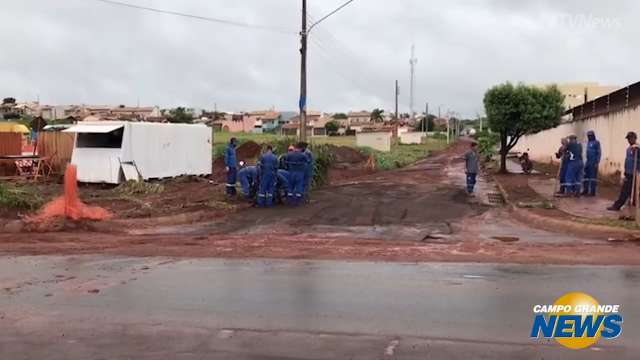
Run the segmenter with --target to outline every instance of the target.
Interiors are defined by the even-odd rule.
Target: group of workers
[[[596,139],[595,132],[591,130],[587,132],[586,161],[583,161],[583,148],[578,140],[576,135],[572,134],[565,138],[561,139],[561,145],[555,157],[561,160],[561,165],[559,175],[560,188],[558,194],[577,197],[582,196],[596,196],[598,169],[602,154],[600,142]]]
[[[583,161],[583,149],[575,134],[561,140],[561,146],[555,155],[561,162],[559,177],[560,187],[558,195],[571,196],[596,196],[598,177],[598,169],[602,156],[601,146],[594,131],[587,131],[586,161]],[[618,199],[607,210],[618,211],[626,204],[629,199],[634,197],[634,185],[637,186],[638,176],[640,172],[640,154],[638,153],[637,136],[636,132],[630,131],[625,137],[629,145],[626,151],[624,166],[624,181]]]
[[[226,192],[229,197],[236,197],[236,182],[240,181],[242,194],[247,200],[259,207],[271,207],[278,203],[297,206],[309,199],[308,194],[313,180],[315,163],[313,155],[309,148],[307,143],[301,142],[295,145],[289,145],[287,153],[277,157],[271,145],[266,145],[266,151],[260,155],[256,166],[248,166],[242,161],[238,162],[236,153],[237,139],[232,137],[224,152],[224,160],[227,173]]]

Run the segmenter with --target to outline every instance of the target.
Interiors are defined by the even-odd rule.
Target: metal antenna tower
[[[411,74],[410,81],[410,113],[412,118],[415,118],[414,102],[415,88],[415,67],[418,61],[418,60],[415,56],[415,46],[413,43],[411,48],[410,69]]]

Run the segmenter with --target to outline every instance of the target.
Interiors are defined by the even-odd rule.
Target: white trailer
[[[76,134],[71,162],[78,167],[78,181],[89,183],[103,183],[118,184],[126,180],[164,178],[185,175],[208,175],[212,173],[212,130],[204,125],[149,123],[139,122],[88,122],[75,125],[64,131]]]

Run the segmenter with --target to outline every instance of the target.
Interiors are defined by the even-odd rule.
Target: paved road
[[[578,267],[478,264],[415,264],[317,261],[241,260],[178,260],[167,258],[110,258],[95,256],[75,257],[2,257],[0,263],[0,359],[397,359],[462,359],[485,358],[536,359],[614,359],[633,358],[640,349],[640,309],[636,307],[640,294],[640,267]],[[593,349],[576,352],[567,350],[552,342],[533,341],[528,338],[532,319],[531,306],[538,303],[550,303],[567,291],[585,291],[605,303],[621,303],[625,319],[622,337],[612,341],[601,340]]]

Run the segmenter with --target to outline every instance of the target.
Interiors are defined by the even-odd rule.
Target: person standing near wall
[[[577,136],[573,134],[568,137],[569,141],[567,147],[567,162],[568,160],[566,179],[566,191],[567,195],[571,195],[576,197],[580,197],[581,177],[583,171],[582,150],[582,146],[577,140]]]
[[[624,180],[619,197],[612,206],[608,207],[607,210],[614,211],[620,211],[627,201],[634,193],[633,187],[634,185],[634,180],[637,181],[637,175],[640,170],[640,157],[638,153],[637,136],[636,132],[628,132],[626,136],[629,146],[626,151],[624,166]]]
[[[601,158],[601,147],[600,143],[596,138],[594,131],[590,130],[587,133],[588,142],[586,152],[586,162],[584,172],[583,190],[582,195],[587,196],[596,196],[598,169]]]
[[[560,160],[560,165],[558,177],[558,181],[560,184],[559,190],[555,195],[564,195],[566,192],[566,181],[567,167],[568,163],[566,157],[567,159],[567,152],[568,138],[561,138],[561,146],[555,154],[556,158]]]

